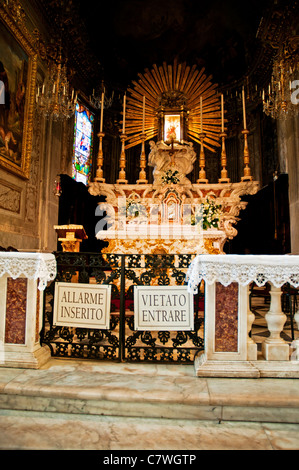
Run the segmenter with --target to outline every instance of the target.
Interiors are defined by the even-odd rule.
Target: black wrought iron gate
[[[123,361],[139,361],[189,363],[193,362],[196,353],[204,349],[203,332],[204,321],[203,302],[203,294],[199,293],[194,298],[194,331],[134,331],[134,286],[139,285],[165,286],[170,285],[184,285],[188,267],[192,259],[192,255],[135,255],[86,253],[56,252],[57,268],[56,282],[70,282],[108,284],[112,285],[111,303],[110,330],[77,328],[53,325],[53,309],[55,280],[45,291],[43,328],[41,335],[41,342],[49,346],[53,356],[91,359]]]

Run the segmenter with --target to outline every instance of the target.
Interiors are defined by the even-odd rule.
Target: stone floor
[[[48,450],[149,451],[252,450],[299,450],[299,379],[265,379],[202,378],[194,377],[194,366],[170,365],[130,364],[52,359],[40,370],[4,368],[0,369],[0,450]]]
[[[96,463],[107,463],[103,461],[119,452],[123,455],[137,455],[141,459],[139,451],[156,452],[168,451],[169,455],[194,454],[202,450],[299,450],[299,378],[213,378],[195,377],[194,365],[165,365],[120,363],[52,358],[44,367],[39,370],[0,368],[0,450],[52,450],[96,450]],[[268,307],[262,300],[255,311],[256,316],[252,331],[254,340],[260,345],[268,334],[264,317]],[[292,344],[289,317],[283,335],[284,339]],[[152,466],[152,462],[143,457],[142,468],[148,463]],[[295,327],[295,339],[299,336],[299,330]],[[21,460],[29,454],[21,453]],[[89,458],[94,458],[93,452]]]

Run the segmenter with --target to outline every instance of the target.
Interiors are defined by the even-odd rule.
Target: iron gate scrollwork
[[[56,282],[71,282],[105,284],[111,284],[111,303],[110,330],[68,327],[53,325],[53,313],[55,282],[49,285],[45,292],[44,321],[41,337],[42,344],[46,344],[50,347],[52,356],[78,358],[127,361],[192,363],[196,353],[204,349],[203,330],[204,321],[203,302],[203,294],[199,293],[194,298],[194,331],[134,331],[134,286],[146,285],[151,286],[184,285],[188,267],[192,259],[192,255],[135,255],[86,253],[56,252],[57,268]]]

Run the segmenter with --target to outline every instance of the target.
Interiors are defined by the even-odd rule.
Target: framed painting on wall
[[[0,10],[0,83],[2,91],[2,96],[0,106],[0,166],[13,173],[23,178],[29,178],[32,143],[35,87],[37,64],[37,55],[31,43],[29,34],[22,21],[16,22],[5,7],[1,5]]]

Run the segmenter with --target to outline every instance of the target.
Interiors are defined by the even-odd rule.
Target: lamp
[[[62,60],[61,47],[57,60],[53,60],[50,65],[48,78],[41,87],[41,90],[39,86],[36,95],[37,111],[47,118],[51,118],[55,121],[67,119],[71,117],[74,113],[77,100],[77,94],[74,93],[74,90],[70,91],[70,86],[67,77],[66,63],[65,65]]]
[[[274,60],[271,81],[266,92],[264,90],[262,94],[263,104],[263,110],[265,114],[275,119],[285,118],[289,116],[294,116],[299,113],[299,106],[295,97],[294,88],[296,88],[297,81],[299,77],[299,63],[298,58],[299,36],[293,36],[281,46]]]
[[[60,175],[57,175],[56,179],[55,180],[54,185],[53,192],[55,196],[60,197],[62,193],[61,183],[60,179]]]
[[[112,91],[112,95],[108,98],[105,87],[103,81],[100,88],[98,95],[95,90],[96,89],[93,89],[93,93],[90,97],[90,102],[92,106],[96,109],[101,109],[102,105],[102,95],[104,92],[104,109],[107,109],[111,107],[113,102],[114,96],[114,91]]]

